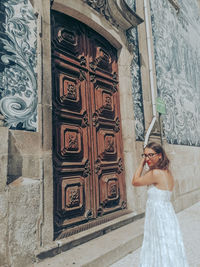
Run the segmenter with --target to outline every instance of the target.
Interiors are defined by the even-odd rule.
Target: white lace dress
[[[146,207],[145,221],[144,230],[144,236],[143,243],[140,256],[140,267],[188,267],[181,233],[179,225],[174,209],[170,200],[172,192],[167,190],[162,190],[151,184],[148,189],[148,197]]]

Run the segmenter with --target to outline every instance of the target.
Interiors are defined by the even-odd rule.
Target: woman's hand
[[[132,185],[135,185],[135,181],[141,176],[144,166],[146,162],[145,158],[142,158],[136,171],[133,177],[132,181]]]
[[[145,163],[146,163],[146,159],[144,158],[142,158],[140,162],[140,165],[144,167]]]
[[[138,167],[139,168],[137,168],[132,180],[132,185],[135,186],[143,186],[147,185],[154,184],[158,183],[158,178],[155,174],[153,170],[149,170],[146,174],[142,175],[143,169],[146,162],[145,158],[142,158]]]

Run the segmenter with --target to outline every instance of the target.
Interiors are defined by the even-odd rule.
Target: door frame
[[[59,239],[80,231],[84,228],[88,228],[92,226],[99,225],[102,221],[111,220],[127,213],[126,204],[126,190],[124,168],[122,134],[118,81],[118,65],[117,50],[103,37],[86,25],[77,20],[57,11],[52,11],[52,25],[52,65],[53,124],[54,194],[54,203],[55,237]],[[75,39],[59,38],[67,32],[69,36],[70,30]],[[71,84],[70,97],[66,91],[64,95],[63,90],[67,90],[67,85]],[[79,60],[80,56],[84,58],[84,62]],[[82,120],[87,117],[87,124]],[[73,138],[77,139],[77,142],[73,143]],[[80,85],[78,90],[76,82]],[[65,145],[64,138],[68,140]],[[108,97],[109,102],[105,102]],[[64,80],[66,89],[64,89]],[[71,136],[72,140],[68,141]]]
[[[125,184],[126,183],[127,202],[129,210],[134,211],[134,204],[136,201],[136,197],[133,193],[131,185],[132,174],[133,174],[136,164],[136,152],[134,120],[132,96],[132,80],[130,70],[133,54],[130,53],[127,46],[127,40],[124,32],[116,29],[110,22],[105,19],[99,20],[99,16],[96,11],[92,9],[81,0],[77,1],[65,1],[59,0],[54,2],[52,8],[65,14],[73,17],[88,25],[92,25],[93,29],[109,41],[118,51],[118,69],[119,77],[120,99],[121,112],[122,136],[124,147]],[[42,27],[46,28],[42,31],[43,35],[39,41],[39,45],[46,49],[42,54],[42,58],[39,63],[43,73],[43,78],[41,81],[41,98],[39,106],[39,111],[42,115],[40,126],[42,130],[42,147],[43,181],[41,201],[41,216],[39,229],[40,243],[45,246],[54,240],[53,225],[53,179],[52,156],[52,121],[51,70],[51,41],[50,8],[50,1],[45,1],[45,5],[40,4],[40,8],[43,8],[43,20]]]

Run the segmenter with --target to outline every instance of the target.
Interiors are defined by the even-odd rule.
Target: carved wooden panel
[[[60,139],[60,143],[59,152],[63,157],[68,158],[68,160],[75,158],[76,159],[82,159],[83,157],[83,138],[82,131],[81,127],[72,126],[70,125],[62,124],[61,126],[60,124],[60,129],[57,131],[59,134],[58,138]],[[88,140],[85,140],[85,144],[86,142]]]
[[[98,142],[97,144],[98,154],[99,158],[103,161],[116,161],[117,159],[118,145],[119,147],[118,141],[116,135],[114,131],[108,130],[99,129],[99,130],[97,133]]]
[[[66,109],[73,111],[81,112],[82,113],[86,111],[86,98],[81,96],[85,96],[87,87],[86,74],[84,70],[77,68],[79,67],[71,66],[69,63],[61,62],[56,58],[54,61],[53,70],[53,81],[55,85],[55,91],[52,93],[55,95],[55,99],[56,103],[55,104],[63,106],[65,110]],[[59,109],[61,109],[60,106]]]
[[[101,209],[98,210],[101,210],[103,208],[115,206],[119,204],[119,192],[120,194],[118,179],[117,175],[113,173],[114,174],[105,174],[101,176],[99,187],[100,185],[100,201]]]
[[[119,98],[117,74],[117,54],[115,49],[101,36],[81,23],[69,17],[53,11],[52,14],[52,76],[53,98],[53,138],[54,154],[53,158],[54,170],[54,211],[55,237],[64,236],[65,231],[87,222],[90,220],[95,220],[99,217],[125,208],[126,204],[125,186],[123,166],[123,153],[120,123],[120,115]]]
[[[61,206],[61,209],[63,212],[65,211],[68,212],[75,210],[80,210],[83,208],[84,202],[83,193],[84,195],[84,179],[81,179],[81,177],[67,178],[65,180],[64,176],[63,179],[61,181],[60,188],[57,190],[61,190],[61,194],[63,195],[62,202],[63,203],[59,203],[58,208],[59,210]]]

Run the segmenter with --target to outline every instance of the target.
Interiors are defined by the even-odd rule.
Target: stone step
[[[61,253],[53,257],[44,259],[40,262],[34,264],[34,267],[74,267],[106,267],[117,261],[128,254],[136,249],[141,246],[143,237],[143,232],[144,218],[132,222],[115,230],[109,232],[103,235],[93,239],[85,243],[75,247],[71,249]],[[130,214],[125,216],[131,216]]]

